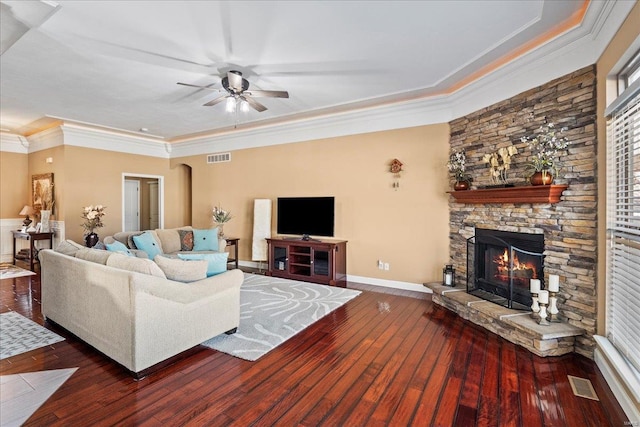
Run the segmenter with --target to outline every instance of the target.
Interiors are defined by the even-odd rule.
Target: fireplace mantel
[[[535,186],[526,186],[472,190],[454,191],[448,192],[455,198],[457,203],[470,204],[507,203],[558,203],[563,192],[569,186],[565,185],[545,185]]]

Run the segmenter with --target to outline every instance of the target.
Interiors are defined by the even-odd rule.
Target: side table
[[[13,236],[13,264],[15,265],[17,260],[28,261],[31,271],[34,271],[34,265],[37,261],[36,254],[35,242],[39,240],[49,240],[49,249],[53,249],[53,232],[25,232],[12,230]],[[28,240],[29,242],[29,252],[27,257],[21,257],[16,254],[16,243],[17,239]]]
[[[234,262],[235,264],[235,268],[237,269],[239,268],[238,259],[238,244],[239,238],[224,237],[227,243],[227,247],[234,246],[234,250],[233,257],[229,257],[227,262],[230,263]]]

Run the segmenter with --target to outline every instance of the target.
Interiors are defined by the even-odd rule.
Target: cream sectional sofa
[[[239,324],[240,306],[240,289],[244,276],[240,270],[230,270],[214,276],[188,283],[167,279],[164,274],[151,260],[136,258],[102,250],[77,247],[70,251],[68,241],[65,253],[47,249],[39,251],[41,267],[42,313],[45,318],[61,326],[131,371],[138,378],[144,376],[156,365],[215,336],[225,333],[233,333]],[[181,261],[199,263],[207,261]],[[126,267],[136,263],[136,268]],[[145,266],[140,268],[138,261]]]

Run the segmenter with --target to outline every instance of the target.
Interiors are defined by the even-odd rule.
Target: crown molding
[[[28,140],[24,137],[14,134],[2,132],[0,135],[0,152],[7,152],[23,154],[29,154],[29,144]]]
[[[82,147],[140,155],[155,157],[166,158],[170,158],[170,147],[165,143],[154,141],[144,138],[120,134],[103,130],[90,129],[77,125],[63,124],[60,128],[64,135],[64,145]]]
[[[445,123],[450,120],[450,114],[442,97],[435,97],[428,100],[416,100],[379,107],[374,107],[316,118],[286,122],[281,124],[211,136],[206,136],[183,142],[173,143],[171,157],[176,158],[215,152],[243,149],[284,144],[373,132],[421,126],[426,124]]]
[[[636,3],[591,0],[581,23],[550,41],[505,64],[486,75],[451,93],[425,96],[420,98],[359,108],[347,111],[259,126],[200,136],[171,143],[163,142],[143,137],[65,122],[62,126],[43,131],[28,138],[27,153],[61,145],[69,145],[163,158],[177,158],[226,151],[283,144],[427,125],[445,123],[514,96],[589,65],[595,64]],[[17,136],[2,134],[0,151],[25,152],[24,145]]]

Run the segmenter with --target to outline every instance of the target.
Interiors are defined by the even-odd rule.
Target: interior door
[[[156,180],[149,183],[149,222],[149,229],[155,229],[159,228],[159,211],[158,188],[158,181]]]
[[[125,179],[125,194],[124,201],[125,199],[124,220],[124,231],[140,231],[140,194],[139,181],[137,180]]]

